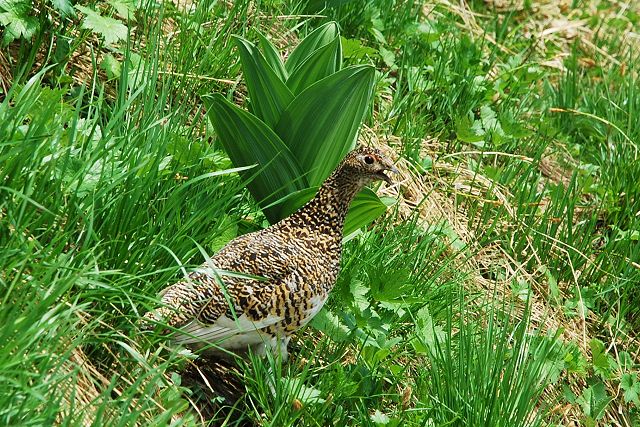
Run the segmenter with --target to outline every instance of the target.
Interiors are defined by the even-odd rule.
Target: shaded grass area
[[[64,16],[46,1],[28,13],[41,22],[33,37],[13,40],[2,58],[3,82],[12,82],[0,105],[0,210],[2,351],[0,357],[0,418],[6,425],[79,424],[101,419],[111,424],[428,425],[562,425],[567,423],[631,425],[638,420],[638,286],[640,271],[638,176],[637,55],[621,38],[638,19],[638,9],[620,10],[604,2],[575,2],[554,18],[581,22],[578,37],[569,35],[569,26],[544,17],[543,3],[503,8],[495,2],[471,2],[469,8],[448,2],[426,5],[415,2],[342,2],[329,10],[310,3],[204,2],[193,5],[148,3],[134,8],[128,22],[109,1],[92,5],[104,16],[113,16],[130,30],[122,40],[108,44],[95,28],[82,28],[82,16]],[[391,190],[400,200],[384,219],[345,243],[343,270],[327,307],[295,341],[290,362],[254,358],[241,362],[236,375],[247,390],[232,412],[216,410],[226,404],[185,385],[181,375],[192,356],[164,345],[162,337],[140,335],[136,320],[155,303],[156,292],[202,261],[198,245],[211,254],[236,235],[264,226],[264,220],[203,117],[199,95],[220,91],[242,103],[246,95],[229,37],[235,33],[253,40],[258,27],[282,47],[332,18],[340,23],[348,63],[375,63],[380,75],[369,123],[374,139],[403,158],[401,184]],[[439,211],[429,201],[442,200]]]

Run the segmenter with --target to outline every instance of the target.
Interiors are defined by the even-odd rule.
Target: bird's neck
[[[320,233],[333,235],[341,240],[344,226],[344,221],[352,201],[364,184],[353,179],[347,171],[339,168],[328,178],[319,189],[315,197],[287,219],[288,225],[303,227]]]

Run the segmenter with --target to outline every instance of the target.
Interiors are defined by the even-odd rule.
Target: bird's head
[[[380,150],[371,147],[361,146],[348,153],[342,163],[341,168],[346,172],[359,179],[361,185],[365,185],[377,180],[383,180],[389,184],[393,181],[384,173],[387,171],[397,173],[398,171],[391,160],[384,155]]]

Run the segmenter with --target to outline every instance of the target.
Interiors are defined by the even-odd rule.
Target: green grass
[[[426,8],[417,2],[329,2],[338,6],[323,10],[312,2],[196,2],[192,8],[170,3],[143,3],[133,8],[128,20],[118,16],[115,2],[100,1],[90,7],[118,20],[130,30],[122,39],[108,45],[95,27],[82,28],[82,16],[65,15],[60,2],[43,1],[28,9],[10,9],[34,33],[3,42],[9,47],[0,59],[0,77],[11,86],[0,94],[0,325],[0,425],[82,425],[94,422],[112,425],[236,425],[244,422],[265,425],[479,426],[490,425],[634,425],[639,422],[640,390],[637,330],[640,326],[640,193],[638,55],[622,32],[638,24],[637,6],[622,12],[609,2],[575,2],[568,10],[586,21],[583,40],[550,36],[544,44],[524,35],[543,19],[532,2],[520,11],[495,11],[481,2],[471,2],[473,17],[445,3]],[[209,406],[180,380],[188,357],[159,337],[140,334],[137,319],[157,303],[156,293],[236,236],[267,224],[205,117],[199,96],[219,91],[242,105],[246,93],[231,35],[236,33],[256,42],[258,28],[284,50],[329,19],[340,23],[348,64],[372,63],[378,71],[375,100],[366,124],[415,170],[400,193],[398,203],[381,219],[345,243],[341,274],[325,310],[292,343],[289,362],[252,357],[240,363],[238,374],[247,391],[228,419],[222,412],[204,421],[197,405]],[[546,63],[561,52],[563,70]]]

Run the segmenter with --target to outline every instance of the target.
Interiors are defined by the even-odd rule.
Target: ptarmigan
[[[262,354],[266,351],[279,352],[284,359],[287,355],[287,345],[292,334],[305,325],[318,313],[327,299],[339,273],[344,220],[354,196],[366,185],[377,179],[392,183],[385,171],[396,171],[394,164],[377,149],[362,147],[350,152],[321,186],[315,197],[292,215],[265,229],[238,237],[230,242],[187,278],[162,290],[162,307],[144,315],[146,324],[165,324],[177,330],[174,341],[181,344],[211,344],[215,353],[229,352],[242,353],[251,348],[254,353]]]

